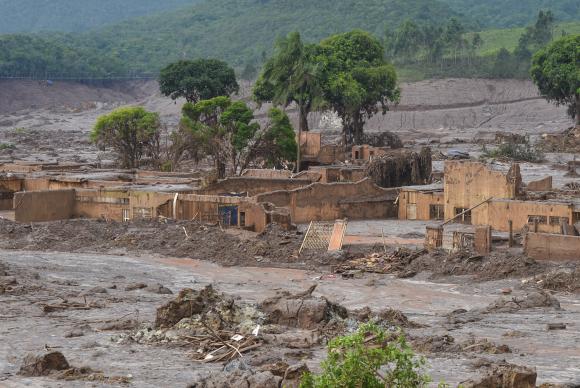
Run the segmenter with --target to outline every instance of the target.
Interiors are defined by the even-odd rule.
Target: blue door
[[[238,226],[238,206],[219,206],[219,215],[220,221],[222,225],[231,226]]]

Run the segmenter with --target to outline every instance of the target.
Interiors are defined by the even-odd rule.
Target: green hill
[[[477,51],[481,55],[487,55],[495,52],[502,48],[505,48],[511,51],[516,48],[519,39],[526,28],[520,28],[498,29],[491,29],[480,32],[483,42],[483,46]],[[564,31],[569,34],[580,34],[580,21],[571,22],[558,23],[554,30],[554,36],[556,37],[561,35],[563,30]]]
[[[408,18],[425,23],[440,23],[453,16],[462,17],[437,0],[249,0],[212,0],[187,9],[129,21],[90,34],[87,43],[95,40],[124,60],[131,60],[137,65],[156,69],[168,62],[183,57],[215,57],[226,60],[235,66],[240,66],[249,61],[261,61],[263,52],[270,51],[277,36],[296,30],[301,32],[306,40],[318,40],[332,34],[360,27],[382,37],[385,28],[395,25]]]
[[[0,35],[0,76],[53,77],[84,77],[88,74],[97,77],[109,77],[117,74],[155,72],[168,63],[183,58],[213,57],[225,60],[238,69],[250,64],[259,65],[271,50],[276,38],[292,31],[299,31],[306,41],[317,41],[332,34],[360,28],[384,39],[386,30],[394,31],[405,20],[411,19],[421,26],[434,25],[443,28],[452,17],[460,20],[467,31],[481,30],[482,25],[506,24],[510,26],[532,23],[541,5],[550,8],[556,16],[579,20],[580,0],[488,0],[476,2],[472,0],[197,0],[101,0],[98,4],[93,0],[0,0],[0,26],[17,24],[15,16],[6,25],[6,8],[18,11],[23,18],[29,17],[33,29],[54,27],[59,20],[64,19],[63,29],[73,30],[93,24],[102,27],[81,33],[50,33],[21,35]],[[501,46],[512,50],[524,29],[519,27],[506,30],[487,30],[481,33],[483,45],[477,48],[477,55],[493,56]],[[416,72],[412,65],[432,66],[432,63],[415,63],[409,58],[403,58],[411,68],[400,70]],[[149,14],[110,25],[100,25],[107,22],[126,18],[130,15]],[[474,53],[462,48],[460,52],[471,65]],[[577,32],[578,22],[562,25],[570,33]],[[465,65],[457,61],[456,49],[450,73]],[[198,3],[175,10],[170,9],[194,2]],[[37,5],[36,12],[32,12],[33,1]],[[471,67],[470,71],[477,73],[480,69]]]
[[[527,25],[534,20],[540,10],[551,10],[558,21],[567,21],[580,20],[580,1],[576,0],[440,0],[456,11],[470,16],[475,19],[481,28],[489,28],[494,27],[498,28],[519,27]]]
[[[160,12],[194,4],[196,0],[63,0],[0,0],[0,33],[36,32],[43,31],[83,31],[124,20],[144,15]]]

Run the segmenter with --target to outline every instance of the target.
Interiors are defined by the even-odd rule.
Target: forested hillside
[[[415,78],[434,76],[491,76],[525,75],[530,52],[561,32],[561,21],[571,19],[580,20],[580,0],[489,0],[477,2],[473,0],[167,0],[101,0],[96,10],[96,0],[35,0],[41,4],[35,12],[30,11],[33,0],[0,0],[0,26],[5,25],[6,9],[21,4],[21,15],[45,15],[39,19],[55,21],[62,17],[71,23],[83,23],[85,17],[99,22],[122,18],[129,13],[136,15],[160,8],[168,8],[194,2],[199,3],[175,10],[139,17],[80,33],[49,33],[21,35],[0,35],[0,76],[49,77],[109,77],[126,74],[156,73],[164,65],[181,58],[213,57],[227,61],[238,70],[258,68],[271,51],[276,38],[293,31],[299,31],[305,41],[314,42],[333,34],[359,28],[371,32],[385,43],[391,59],[403,74]],[[502,52],[501,63],[495,60],[501,48],[513,51],[525,29],[520,27],[535,24],[539,9],[544,6],[551,9],[549,29],[543,28],[541,42],[530,41],[520,52],[514,72],[498,74],[506,59],[506,52]],[[481,25],[505,25],[521,28],[485,33]],[[575,33],[577,23],[564,24],[566,32]],[[80,6],[82,12],[74,14]]]
[[[172,10],[180,7],[194,4],[197,0],[0,0],[0,33],[32,32],[45,31],[82,31],[127,19],[167,10]]]
[[[506,28],[509,27],[522,27],[532,22],[536,17],[540,10],[551,10],[554,14],[557,20],[562,21],[580,20],[580,1],[576,0],[440,0],[444,3],[447,4],[456,11],[470,16],[476,20],[480,28],[485,29],[492,27]]]

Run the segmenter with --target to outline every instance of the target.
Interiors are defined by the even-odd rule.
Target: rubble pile
[[[118,342],[126,341],[144,343],[173,342],[182,342],[193,348],[192,358],[197,361],[208,362],[228,361],[239,357],[243,354],[264,345],[260,335],[260,325],[266,317],[252,305],[235,301],[232,297],[218,292],[210,285],[200,290],[184,289],[180,291],[176,298],[161,306],[157,310],[154,326],[142,328],[128,335],[119,336]]]
[[[408,266],[417,258],[426,253],[424,250],[418,251],[414,251],[406,249],[399,249],[391,253],[373,253],[361,258],[350,260],[334,268],[335,273],[345,273],[351,271],[359,271],[384,274],[389,273],[396,273],[400,277],[413,277],[418,272],[408,271]]]
[[[547,152],[580,152],[580,125],[575,127],[571,127],[560,134],[548,134],[542,135],[542,140],[540,144],[543,150]]]
[[[477,380],[468,380],[461,383],[460,386],[467,388],[502,387],[503,388],[535,388],[536,384],[537,374],[535,370],[527,367],[510,364],[505,362],[495,364],[491,364],[486,367],[486,372],[485,376]]]
[[[424,326],[410,320],[404,313],[399,310],[388,308],[382,309],[378,311],[373,311],[367,306],[353,311],[349,315],[360,322],[374,322],[379,325],[384,327],[386,326],[404,328],[419,328]]]
[[[317,286],[313,286],[301,293],[293,294],[286,291],[279,292],[274,296],[263,301],[259,306],[260,310],[267,314],[267,318],[266,323],[302,329],[311,329],[320,328],[336,317],[344,319],[348,316],[347,310],[343,307],[333,303],[322,297],[314,297],[312,294]]]
[[[342,323],[348,316],[346,309],[323,298],[312,296],[315,286],[303,292],[296,294],[281,292],[257,305],[241,302],[225,294],[218,292],[210,285],[200,290],[182,289],[175,298],[157,309],[154,327],[144,327],[130,333],[114,337],[116,342],[161,343],[177,342],[192,348],[191,357],[197,362],[228,362],[235,359],[242,358],[245,354],[261,347],[306,348],[319,344],[323,337],[316,333],[336,334],[337,322]]]
[[[533,284],[547,290],[558,291],[564,291],[574,293],[580,293],[580,268],[575,266],[571,268],[558,268],[548,272],[538,275],[533,278],[523,280],[524,284]]]

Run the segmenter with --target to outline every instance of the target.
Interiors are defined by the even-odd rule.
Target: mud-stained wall
[[[352,160],[357,161],[368,161],[375,157],[387,154],[387,149],[379,147],[375,147],[368,145],[360,145],[358,146],[353,146],[351,152],[351,156]]]
[[[207,222],[223,222],[222,215],[220,215],[220,207],[233,207],[237,208],[237,224],[232,226],[238,226],[242,228],[258,232],[262,232],[270,222],[275,222],[287,228],[292,224],[289,212],[285,209],[279,209],[269,204],[258,203],[250,198],[233,197],[189,194],[190,195],[180,195],[177,201],[175,218],[182,220],[195,220]],[[171,206],[171,203],[166,204]]]
[[[432,218],[431,215],[431,206],[439,206],[439,210],[444,204],[444,193],[441,191],[425,191],[425,192],[409,189],[402,189],[399,195],[398,217],[402,220],[422,220],[441,219],[436,217]]]
[[[129,193],[125,190],[113,191],[89,190],[80,190],[75,190],[75,200],[74,217],[87,218],[96,218],[109,220],[113,220],[121,222],[125,216],[130,217]]]
[[[229,177],[197,191],[196,194],[205,195],[222,195],[232,193],[246,193],[250,196],[254,196],[258,194],[281,190],[290,190],[306,186],[312,182],[308,179],[281,179],[283,178],[274,179],[247,177]]]
[[[548,176],[539,180],[529,182],[526,187],[527,192],[528,191],[547,191],[552,190],[553,182],[552,176]]]
[[[394,189],[382,189],[372,183],[369,178],[355,183],[333,183],[329,184],[317,183],[298,189],[287,191],[277,191],[256,196],[256,201],[271,203],[278,207],[289,208],[293,223],[305,223],[315,220],[333,220],[342,218],[359,219],[376,219],[396,217],[397,209],[394,203],[398,190]]]
[[[285,170],[263,169],[247,169],[242,172],[241,176],[246,177],[262,178],[266,178],[270,179],[277,178],[288,179],[292,177],[292,172],[289,170]]]
[[[533,229],[533,219],[539,217],[538,227],[538,231],[550,233],[559,233],[561,228],[560,223],[564,218],[571,225],[573,206],[569,204],[550,202],[507,200],[493,200],[488,203],[472,211],[472,223],[475,225],[490,225],[493,230],[505,232],[509,232],[509,221],[513,221],[513,230],[517,232],[523,229],[527,224],[530,229]]]
[[[456,209],[468,209],[492,197],[496,198],[515,199],[519,193],[521,182],[521,177],[519,169],[519,165],[514,165],[509,173],[491,170],[484,164],[477,162],[453,161],[446,161],[444,170],[445,218],[447,221],[455,216]]]
[[[341,167],[323,166],[321,167],[312,167],[310,171],[320,174],[320,178],[317,180],[312,180],[312,182],[317,181],[321,183],[349,182],[357,182],[366,178],[366,174],[364,168],[347,168]]]
[[[15,193],[14,198],[15,221],[20,222],[41,222],[68,219],[73,217],[75,204],[75,194],[74,190],[56,190],[54,191],[32,192],[21,192]]]
[[[580,237],[576,236],[568,236],[555,234],[533,233],[527,233],[524,242],[524,249],[527,256],[536,260],[543,260],[566,261],[571,260],[580,261]]]
[[[2,177],[0,180],[0,210],[13,210],[13,203],[14,193],[22,190],[23,182],[24,182],[22,178],[14,177]]]

